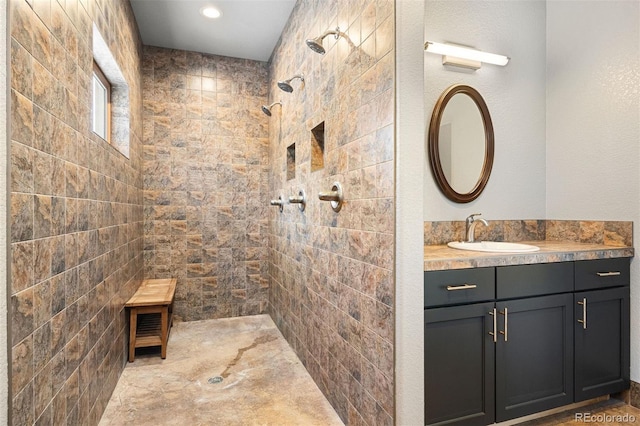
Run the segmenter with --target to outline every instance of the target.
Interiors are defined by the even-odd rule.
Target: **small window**
[[[92,109],[92,128],[93,132],[108,142],[110,142],[111,130],[111,85],[98,65],[94,61],[92,85],[93,86]]]

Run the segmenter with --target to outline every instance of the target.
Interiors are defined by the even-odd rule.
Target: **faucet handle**
[[[475,222],[474,221],[476,216],[480,216],[483,214],[479,213],[475,213],[470,215],[466,218],[466,222],[469,223]]]

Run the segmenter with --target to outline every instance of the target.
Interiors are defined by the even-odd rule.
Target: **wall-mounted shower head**
[[[265,114],[270,117],[271,115],[272,117],[272,113],[271,109],[276,105],[278,105],[282,106],[282,105],[281,101],[276,101],[269,105],[263,105],[261,108],[264,113]]]
[[[308,39],[305,42],[310,49],[317,53],[324,55],[326,51],[322,44],[324,39],[329,35],[334,35],[336,41],[340,37],[346,35],[340,31],[339,26],[334,30],[328,30],[316,38]]]
[[[299,78],[303,83],[304,81],[304,75],[300,74],[298,74],[286,80],[282,80],[277,82],[278,87],[282,90],[289,93],[293,92],[293,88],[291,85],[291,81],[297,78]]]

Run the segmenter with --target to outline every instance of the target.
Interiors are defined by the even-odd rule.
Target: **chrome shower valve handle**
[[[295,195],[289,196],[288,200],[290,204],[298,204],[299,206],[300,211],[304,211],[306,206],[306,195],[304,191],[305,190],[300,190],[297,195]]]
[[[344,197],[342,187],[339,182],[334,182],[330,191],[319,192],[318,196],[320,200],[325,201],[330,201],[332,208],[335,212],[339,212],[341,209],[344,201]]]
[[[281,214],[283,211],[284,206],[285,202],[282,198],[282,196],[279,196],[278,199],[274,199],[270,200],[270,205],[273,206],[279,206],[279,210]]]

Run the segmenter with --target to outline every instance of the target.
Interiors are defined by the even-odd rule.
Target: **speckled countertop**
[[[563,241],[546,241],[517,241],[521,243],[530,244],[540,247],[540,251],[531,253],[497,253],[470,251],[450,248],[446,245],[425,245],[424,250],[424,271],[456,269],[511,265],[544,263],[581,260],[588,260],[634,256],[634,247],[623,247],[598,244],[582,243]]]

